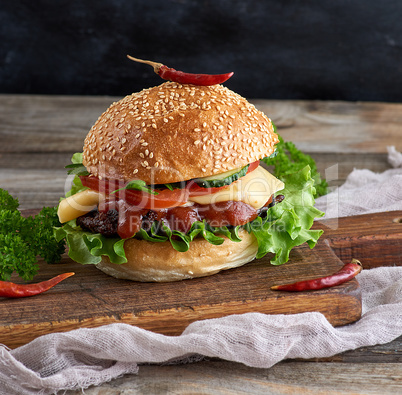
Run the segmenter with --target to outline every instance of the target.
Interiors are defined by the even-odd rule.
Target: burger
[[[264,160],[275,154],[275,147],[279,140],[272,121],[244,98],[221,85],[201,86],[171,82],[165,82],[160,85],[129,95],[113,104],[100,116],[86,136],[82,153],[75,154],[70,165],[66,166],[74,178],[71,189],[60,202],[58,209],[59,220],[64,225],[54,231],[58,240],[65,238],[71,259],[84,264],[93,264],[107,274],[115,277],[137,281],[168,282],[210,275],[225,269],[235,268],[270,253],[271,264],[281,264],[286,262],[293,247],[307,242],[313,248],[322,232],[310,229],[315,217],[322,215],[314,206],[314,188],[308,167],[299,172],[279,179],[273,176],[264,165]]]

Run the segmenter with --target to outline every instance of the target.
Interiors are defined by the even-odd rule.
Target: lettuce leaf
[[[275,265],[279,265],[288,261],[291,249],[307,242],[310,248],[314,247],[323,232],[322,230],[310,230],[315,218],[321,217],[325,214],[314,207],[314,196],[315,190],[310,168],[308,166],[295,173],[284,176],[285,189],[279,192],[286,197],[281,203],[275,205],[268,210],[265,218],[258,218],[246,226],[246,230],[253,233],[256,237],[258,241],[258,247],[257,258],[261,258],[269,252],[274,253],[275,257],[271,260],[271,264]]]
[[[261,160],[268,166],[273,166],[273,170],[272,173],[283,181],[284,175],[292,174],[301,170],[308,165],[311,170],[311,176],[315,183],[315,188],[314,197],[318,197],[328,193],[328,182],[323,178],[321,176],[317,169],[316,163],[312,157],[304,153],[297,148],[294,143],[283,140],[276,130],[276,126],[274,124],[274,131],[278,134],[279,142],[276,146],[275,154]]]
[[[82,230],[79,226],[76,225],[76,220],[72,220],[63,225],[62,227],[54,228],[54,234],[57,241],[65,239],[69,248],[68,255],[75,261],[82,264],[97,264],[102,260],[101,255],[108,256],[111,262],[119,264],[127,262],[124,249],[124,239],[116,238],[107,238],[100,234],[96,234]]]
[[[242,227],[211,227],[204,221],[196,221],[187,233],[171,230],[162,223],[153,223],[148,231],[141,229],[135,237],[150,242],[162,242],[169,241],[174,249],[181,252],[187,251],[190,247],[190,243],[196,238],[203,238],[213,245],[221,245],[224,241],[224,235],[234,242],[242,241],[237,233],[243,228],[256,236],[258,243],[257,259],[269,253],[276,254],[270,262],[275,265],[279,265],[288,261],[291,249],[307,242],[310,248],[314,247],[323,231],[319,230],[310,230],[315,218],[321,217],[325,214],[314,207],[314,198],[315,190],[310,167],[307,166],[295,173],[282,176],[286,188],[278,193],[285,195],[284,201],[268,209],[265,216],[257,218],[250,223]],[[65,239],[69,247],[69,256],[75,261],[85,264],[98,264],[101,260],[101,255],[107,255],[112,263],[120,264],[127,261],[123,248],[124,240],[119,238],[107,238],[100,234],[95,234],[84,231],[72,220],[60,228],[55,228],[55,234],[58,241]]]
[[[66,194],[65,197],[68,197],[84,190],[89,188],[83,186],[83,185],[80,178],[79,179],[79,175],[74,175],[71,188]],[[74,165],[82,165],[83,152],[76,152],[78,153],[74,153],[71,159],[71,163]],[[63,198],[59,199],[62,200]]]

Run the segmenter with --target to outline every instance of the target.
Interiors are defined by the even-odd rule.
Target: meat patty
[[[280,202],[284,199],[284,195],[279,195],[268,201],[267,205],[258,210],[253,213],[251,207],[241,202],[222,202],[226,205],[231,204],[235,206],[235,210],[216,210],[219,207],[215,207],[216,211],[209,215],[208,210],[211,207],[203,207],[204,214],[200,218],[197,208],[186,207],[161,210],[157,212],[151,210],[140,216],[141,226],[145,231],[149,231],[154,221],[161,221],[173,230],[178,230],[182,232],[186,232],[190,229],[193,222],[205,218],[213,226],[234,226],[243,224],[252,220],[257,216],[264,216],[269,208],[275,204]],[[115,209],[110,209],[105,212],[99,211],[96,209],[76,219],[78,224],[82,229],[95,233],[100,233],[106,237],[119,237],[119,212]],[[247,206],[242,208],[243,212],[241,214],[237,212],[237,206]],[[244,222],[238,223],[240,219]],[[249,208],[250,213],[245,209]]]
[[[96,209],[84,215],[77,218],[76,223],[84,230],[89,231],[93,233],[100,233],[107,237],[117,237],[118,219],[119,215],[117,210],[110,210],[106,213],[100,212]]]

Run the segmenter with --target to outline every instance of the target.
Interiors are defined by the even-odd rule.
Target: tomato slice
[[[250,164],[248,170],[247,169],[247,174],[253,171],[258,168],[258,167],[260,163],[259,159],[258,161],[254,162]]]
[[[178,189],[170,190],[168,189],[158,190],[156,195],[141,191],[135,190],[130,190],[126,189],[113,194],[116,198],[125,200],[128,204],[142,208],[151,210],[154,209],[160,209],[180,206],[186,203],[190,194],[187,189]],[[80,178],[83,185],[92,189],[98,191],[107,195],[118,189],[123,188],[125,184],[121,181],[114,179],[107,179],[99,180],[99,178],[92,176],[81,176]]]
[[[114,179],[104,179],[100,180],[100,179],[94,176],[80,176],[80,179],[83,185],[84,186],[107,195],[116,190],[124,187],[125,183],[121,181]]]
[[[183,205],[187,203],[189,197],[206,195],[215,193],[229,187],[227,186],[212,188],[206,188],[198,186],[194,181],[189,181],[185,188],[172,190],[168,189],[156,190],[158,194],[154,195],[143,191],[125,189],[117,192],[112,195],[117,199],[123,199],[129,204],[135,206],[140,209],[164,209]],[[89,188],[108,195],[117,190],[123,188],[127,184],[122,181],[115,179],[104,179],[100,180],[98,177],[90,176],[79,176],[83,185]],[[259,165],[259,160],[250,164],[247,173],[256,169]]]
[[[189,181],[186,186],[186,190],[187,189],[189,193],[189,197],[206,195],[215,193],[222,190],[227,188],[229,186],[227,185],[221,187],[207,188],[199,186],[195,181]]]
[[[158,190],[158,195],[153,195],[145,192],[134,190],[126,190],[117,192],[118,197],[124,199],[128,203],[142,208],[151,209],[160,209],[169,208],[173,207],[180,206],[187,203],[189,195],[188,191],[185,189],[176,189],[172,190],[166,189]]]

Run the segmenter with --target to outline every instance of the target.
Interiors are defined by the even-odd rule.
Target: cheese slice
[[[264,206],[272,194],[284,188],[284,183],[275,177],[262,167],[260,165],[258,168],[216,193],[200,196],[190,197],[189,201],[186,205],[197,203],[205,205],[226,201],[242,201],[257,209]],[[58,216],[61,223],[67,222],[89,212],[97,207],[99,203],[105,199],[104,195],[91,189],[87,189],[71,196],[61,201],[58,208]]]
[[[218,192],[208,195],[190,197],[189,200],[203,205],[216,203],[226,201],[242,201],[250,205],[256,209],[258,209],[264,206],[272,194],[284,188],[284,183],[275,177],[262,167],[260,165],[258,168],[231,184],[226,188]]]
[[[77,193],[61,201],[58,207],[58,214],[59,220],[62,224],[89,212],[97,207],[100,201],[104,199],[104,195],[96,191],[89,189],[82,191]]]

